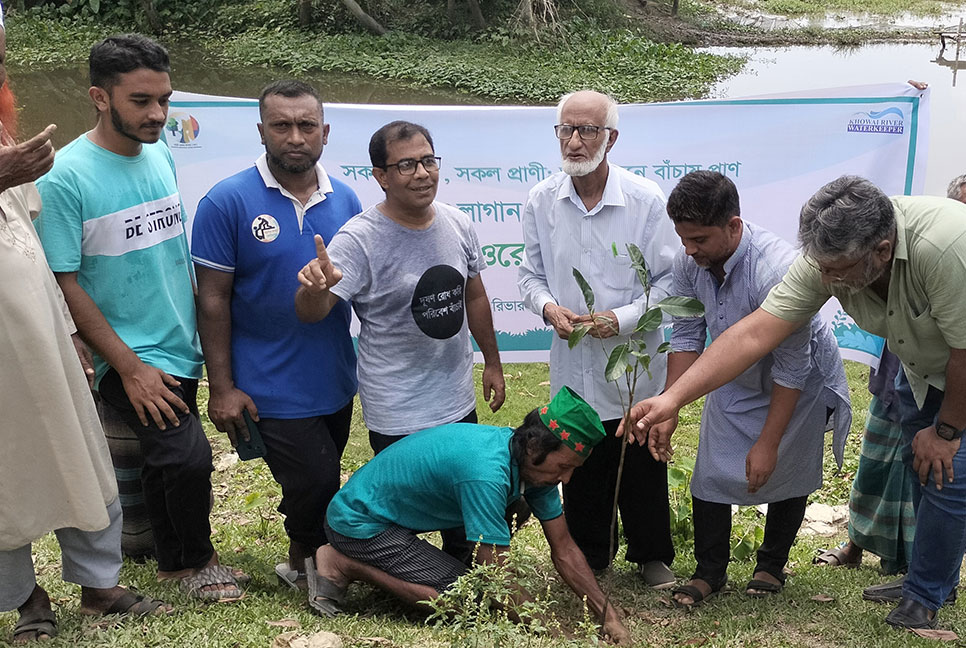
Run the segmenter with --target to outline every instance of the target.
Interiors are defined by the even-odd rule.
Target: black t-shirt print
[[[458,334],[463,325],[465,308],[464,293],[465,281],[463,275],[451,266],[443,264],[431,267],[425,271],[417,283],[413,295],[411,309],[416,324],[423,333],[434,339],[448,339]]]

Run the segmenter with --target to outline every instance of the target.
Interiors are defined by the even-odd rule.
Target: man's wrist
[[[937,436],[941,439],[947,441],[953,441],[963,438],[964,430],[944,422],[937,422],[934,428]]]

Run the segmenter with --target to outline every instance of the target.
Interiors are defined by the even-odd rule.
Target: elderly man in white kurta
[[[607,355],[614,346],[626,341],[646,308],[646,297],[627,256],[625,244],[632,243],[641,249],[652,276],[651,304],[666,296],[670,287],[672,260],[679,245],[664,211],[664,195],[655,183],[608,162],[607,155],[618,138],[618,106],[611,98],[597,92],[581,91],[561,99],[555,131],[560,146],[563,170],[531,188],[523,218],[526,257],[519,274],[519,288],[525,304],[555,329],[550,356],[551,391],[558,391],[564,384],[574,386],[602,417],[607,437],[563,489],[565,514],[570,532],[592,568],[599,571],[609,566],[618,543],[610,537],[610,521],[622,441],[613,436],[623,412],[617,388],[604,377]],[[626,561],[638,563],[645,583],[660,589],[674,584],[674,576],[669,567],[675,554],[670,534],[666,465],[652,459],[642,447],[627,448],[619,506],[627,546]],[[573,349],[568,349],[567,339],[575,324],[591,321],[572,271],[576,266],[595,290],[597,326]],[[649,333],[645,339],[654,359],[649,367],[653,378],[639,378],[634,395],[657,394],[664,384],[665,358],[653,351],[663,342],[661,330]]]
[[[732,381],[709,394],[702,413],[696,465],[691,482],[696,569],[690,582],[671,591],[675,604],[694,605],[724,587],[731,543],[731,505],[768,504],[765,532],[752,579],[745,590],[752,597],[778,593],[784,585],[787,556],[803,519],[808,495],[821,486],[824,436],[831,415],[834,421],[833,446],[839,465],[851,420],[848,386],[834,335],[818,314],[765,357]],[[709,336],[714,339],[731,325],[758,307],[797,255],[791,245],[767,231],[742,220],[737,190],[731,179],[712,171],[696,171],[685,176],[669,196],[667,210],[685,247],[675,259],[673,293],[701,300],[706,309],[703,318],[675,318],[667,374],[668,387],[697,360]],[[652,429],[649,443],[657,457],[666,461],[675,420]]]
[[[111,461],[90,390],[88,379],[71,336],[75,329],[31,222],[40,211],[40,197],[32,180],[50,169],[55,155],[50,141],[53,125],[28,141],[16,146],[9,129],[3,130],[0,160],[0,278],[0,370],[0,435],[5,447],[0,456],[0,611],[19,609],[20,617],[14,632],[14,643],[51,638],[56,634],[56,621],[46,592],[37,584],[31,557],[31,542],[54,530],[62,550],[63,580],[82,585],[81,612],[87,614],[169,611],[163,603],[133,593],[117,585],[121,565],[121,509]],[[7,92],[5,67],[0,61],[0,92]],[[0,21],[0,55],[5,48],[5,35]]]

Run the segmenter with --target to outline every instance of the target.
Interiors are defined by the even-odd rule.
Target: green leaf
[[[699,300],[681,296],[669,296],[659,302],[657,306],[667,314],[678,317],[699,317],[704,315],[704,306]]]
[[[595,299],[593,291],[589,284],[577,268],[572,268],[573,275],[582,293],[586,305],[589,311],[593,312],[593,310]]]
[[[96,14],[99,13],[100,7],[100,0],[89,0],[89,6],[92,11]]]
[[[587,333],[590,328],[588,324],[582,324],[574,327],[568,338],[568,348],[573,349]]]
[[[612,252],[614,257],[617,257],[618,255],[617,245],[616,242],[612,242]]]
[[[628,362],[627,357],[629,349],[627,343],[616,346],[611,352],[605,370],[605,379],[610,382],[616,381],[625,373],[628,366]]]
[[[650,364],[650,358],[649,354],[640,351],[634,350],[629,351],[633,357],[634,356],[639,361],[643,363]]]
[[[634,332],[648,332],[656,330],[660,327],[663,319],[662,309],[656,306],[648,309],[641,317],[638,322]]]
[[[678,467],[673,466],[669,466],[667,470],[667,475],[668,485],[672,488],[677,488],[683,486],[689,481],[690,474]]]
[[[656,353],[660,354],[662,353],[666,353],[670,350],[671,346],[670,342],[664,341],[666,342],[661,343],[656,350]]]
[[[639,281],[644,288],[646,293],[650,291],[650,277],[646,262],[642,253],[638,247],[632,243],[628,243],[626,247],[631,260],[631,266],[637,273]]]

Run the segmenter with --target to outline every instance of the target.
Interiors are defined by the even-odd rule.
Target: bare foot
[[[315,561],[318,574],[338,587],[343,588],[349,586],[350,580],[339,567],[344,558],[342,554],[329,545],[322,545],[316,552]]]
[[[50,633],[42,629],[24,631],[19,633],[15,632],[12,643],[16,645],[26,644],[33,641],[46,641],[52,639],[56,633],[56,627],[54,617],[49,598],[45,590],[36,584],[34,589],[26,601],[18,609],[21,619],[38,617],[51,619]]]

